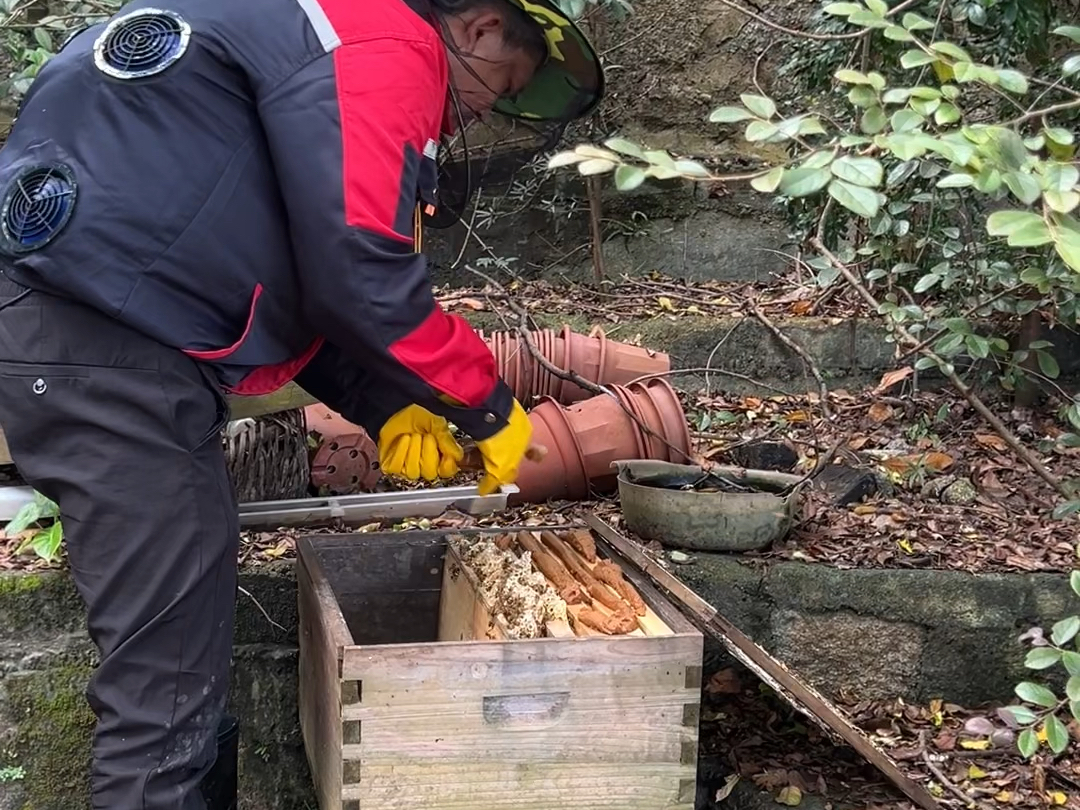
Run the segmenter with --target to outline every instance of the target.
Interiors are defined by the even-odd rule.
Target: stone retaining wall
[[[863,697],[903,696],[916,701],[937,697],[968,703],[1007,698],[1023,673],[1017,635],[1032,623],[1052,623],[1077,608],[1064,576],[982,575],[927,571],[846,571],[787,562],[765,567],[746,565],[731,557],[695,554],[691,564],[675,568],[679,575],[739,626],[827,693],[843,688]],[[62,574],[0,576],[0,810],[64,810],[85,805],[89,731],[93,723],[82,695],[95,658],[83,630],[84,612],[69,579]],[[316,810],[297,715],[296,595],[291,563],[285,561],[241,573],[231,709],[241,718],[241,810]]]
[[[85,635],[83,607],[68,577],[53,573],[42,575],[8,574],[0,577],[0,810],[64,810],[87,805],[88,741],[93,722],[82,693],[97,657]],[[291,563],[285,562],[242,573],[240,585],[246,593],[238,594],[231,708],[241,722],[240,773],[242,810],[316,810],[316,805],[300,734],[297,705],[296,592]]]
[[[688,316],[627,319],[617,324],[600,324],[612,340],[636,342],[651,349],[671,354],[672,369],[713,368],[711,390],[761,394],[761,383],[794,394],[817,390],[817,385],[800,358],[755,318]],[[877,384],[883,374],[897,367],[895,344],[888,341],[888,329],[880,319],[850,318],[788,317],[777,321],[779,327],[814,359],[830,389],[844,388],[854,391],[863,386]],[[1055,345],[1049,350],[1058,360],[1061,371],[1059,382],[1069,389],[1080,376],[1080,334],[1065,328],[1045,329],[1040,336]],[[556,328],[567,322],[576,331],[586,332],[598,321],[590,316],[529,313],[539,328]],[[466,319],[477,328],[492,331],[507,328],[496,312],[469,312]],[[703,374],[673,374],[671,384],[686,390],[702,390],[705,382]],[[927,387],[946,383],[938,371],[923,371],[919,380]],[[971,372],[968,383],[979,389],[979,376]],[[968,368],[970,361],[958,357],[957,368]],[[733,372],[742,378],[723,375],[723,371]],[[995,380],[990,368],[986,380]],[[723,339],[721,351],[714,350]]]
[[[1010,701],[1015,684],[1034,675],[1022,665],[1026,651],[1016,638],[1034,624],[1046,627],[1080,609],[1064,575],[979,574],[926,570],[846,570],[794,562],[750,566],[728,556],[694,555],[690,564],[675,566],[675,573],[741,629],[827,694],[842,689],[866,699],[896,697],[925,702],[937,697],[973,707],[984,702]]]

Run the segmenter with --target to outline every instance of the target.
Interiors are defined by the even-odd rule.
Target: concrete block
[[[865,699],[888,698],[911,693],[913,684],[917,681],[924,647],[924,630],[915,625],[890,622],[844,613],[805,615],[789,610],[775,612],[772,621],[774,644],[773,654],[816,687],[828,694],[844,688]]]
[[[975,628],[995,627],[1010,628],[1027,606],[1027,583],[1025,577],[1014,575],[973,575],[947,571],[881,570],[842,570],[820,565],[782,563],[770,567],[764,585],[769,595],[778,605],[810,608],[821,611],[846,610],[861,615],[934,627],[944,625]]]
[[[715,607],[744,633],[760,644],[768,644],[770,604],[762,596],[762,573],[752,566],[741,563],[736,559],[720,554],[692,555],[692,564],[673,566],[673,572],[704,599]]]
[[[921,676],[920,695],[927,699],[939,697],[965,705],[973,706],[990,701],[1008,702],[1012,697],[1015,684],[1027,679],[1041,680],[1041,675],[1024,669],[1023,662],[1026,651],[1016,640],[1018,633],[1005,628],[961,628],[953,626],[932,628],[928,633],[924,657],[921,663]]]

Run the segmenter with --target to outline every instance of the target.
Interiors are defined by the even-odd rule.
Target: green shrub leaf
[[[710,113],[708,120],[713,123],[735,123],[750,119],[754,116],[745,109],[738,107],[726,106],[717,108]]]
[[[1022,682],[1015,687],[1015,693],[1021,700],[1051,709],[1057,705],[1058,699],[1051,690],[1041,685],[1030,682]]]
[[[1057,716],[1056,714],[1051,714],[1046,719],[1044,723],[1044,730],[1048,745],[1055,754],[1061,754],[1069,745],[1069,734],[1067,728]]]
[[[1051,637],[1052,642],[1059,647],[1064,646],[1075,637],[1080,630],[1080,616],[1072,616],[1061,620],[1053,625]]]
[[[1023,757],[1030,759],[1037,752],[1039,745],[1039,741],[1034,731],[1030,729],[1026,729],[1017,737],[1017,747]]]
[[[1061,652],[1053,647],[1035,647],[1029,651],[1025,659],[1025,666],[1030,669],[1039,670],[1046,669],[1059,663],[1061,659]]]
[[[833,174],[840,179],[859,186],[874,188],[880,185],[884,174],[883,167],[878,160],[868,157],[853,157],[844,155],[833,161],[830,168]]]
[[[880,205],[878,194],[874,190],[861,186],[854,185],[843,180],[833,180],[828,187],[828,194],[839,203],[853,212],[865,218],[870,219],[877,215]]]

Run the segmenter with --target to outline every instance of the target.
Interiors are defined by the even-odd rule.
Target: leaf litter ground
[[[666,277],[658,273],[606,281],[601,286],[580,284],[564,277],[556,283],[544,280],[516,280],[504,286],[526,311],[551,315],[585,315],[607,325],[605,329],[628,320],[662,316],[670,318],[698,316],[746,316],[746,298],[753,298],[767,315],[778,317],[817,316],[827,318],[846,318],[857,314],[873,317],[864,304],[847,290],[837,287],[823,293],[807,274],[792,269],[782,277],[754,283],[686,280]],[[455,286],[437,289],[438,298],[443,307],[451,312],[488,311],[498,313],[501,308],[488,297],[491,290],[482,286],[467,288]]]
[[[849,748],[834,746],[808,719],[790,709],[750,674],[734,667],[719,670],[705,686],[702,711],[702,769],[714,806],[724,807],[724,792],[736,786],[733,779],[770,794],[778,804],[795,804],[810,796],[829,806],[905,810],[916,807]],[[835,699],[851,720],[891,755],[910,778],[927,789],[945,807],[965,807],[955,790],[982,808],[1080,808],[1080,727],[1071,726],[1073,745],[1056,760],[1046,756],[1025,763],[1008,745],[995,746],[986,736],[973,732],[984,713],[937,701],[927,705],[912,705],[899,701],[858,701],[855,697],[840,695]],[[946,788],[926,763],[928,759],[953,789]]]
[[[841,567],[900,567],[1005,572],[1066,572],[1077,564],[1078,521],[1052,519],[1051,512],[1060,499],[1046,483],[1022,464],[964,400],[949,391],[920,391],[898,398],[867,392],[856,396],[839,390],[830,394],[835,420],[823,420],[816,396],[759,398],[697,395],[684,398],[699,431],[699,451],[706,460],[731,464],[734,446],[756,440],[784,442],[799,460],[796,472],[810,471],[816,459],[837,445],[835,460],[873,476],[878,492],[844,508],[837,508],[820,495],[811,496],[796,527],[784,541],[755,556],[810,561]],[[1059,479],[1080,481],[1080,450],[1057,442],[1066,429],[1051,411],[1013,412],[1003,406],[995,409],[1014,433],[1033,449]]]

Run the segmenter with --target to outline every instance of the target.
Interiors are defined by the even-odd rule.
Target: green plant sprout
[[[32,526],[37,525],[39,530],[30,535],[19,547],[15,553],[22,554],[29,550],[33,551],[39,557],[47,562],[51,562],[57,559],[64,535],[57,504],[40,493],[35,491],[33,501],[24,505],[4,528],[5,534],[10,537],[20,534]],[[40,527],[43,520],[52,521],[48,527]]]

